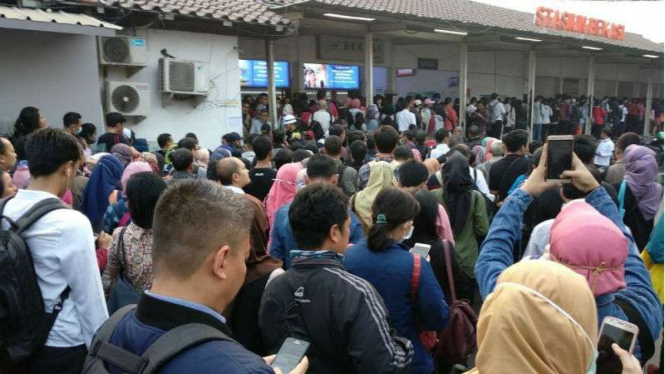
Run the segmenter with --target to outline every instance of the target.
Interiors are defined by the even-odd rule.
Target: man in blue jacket
[[[194,323],[202,324],[215,328],[232,338],[231,333],[221,312],[231,303],[243,283],[246,270],[245,261],[249,255],[250,243],[249,232],[253,211],[243,198],[209,181],[186,180],[167,189],[158,201],[154,216],[152,253],[154,278],[151,290],[145,292],[136,308],[125,315],[111,336],[110,343],[134,354],[141,355],[164,333],[179,326]],[[195,346],[180,353],[159,369],[159,374],[194,374],[215,373],[238,374],[272,374],[276,372],[260,357],[247,350],[235,341],[213,340]],[[307,364],[302,362],[292,373],[304,374]],[[118,368],[110,367],[110,372],[119,374]]]
[[[290,251],[298,248],[294,239],[288,216],[291,204],[286,204],[277,210],[271,232],[271,236],[269,252],[272,256],[283,261],[285,269],[289,269],[291,264]],[[309,158],[307,165],[307,174],[306,183],[321,183],[331,185],[337,185],[338,179],[338,169],[335,161],[330,157],[322,154],[318,154]],[[351,230],[349,242],[354,244],[358,243],[364,239],[365,235],[361,225],[355,213],[348,211],[351,218]]]

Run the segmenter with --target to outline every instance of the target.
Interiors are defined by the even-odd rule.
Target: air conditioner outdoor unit
[[[201,62],[162,58],[160,64],[161,90],[166,93],[204,96],[208,95],[208,64]]]
[[[100,64],[105,65],[136,66],[146,66],[147,62],[147,44],[146,39],[137,37],[121,36],[116,36],[112,37],[98,37]]]
[[[139,116],[144,117],[150,115],[150,85],[146,83],[115,82],[106,82],[106,103],[107,111],[112,111],[119,112],[127,116]]]

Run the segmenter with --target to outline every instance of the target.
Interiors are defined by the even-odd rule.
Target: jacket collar
[[[300,268],[305,267],[337,267],[344,269],[342,262],[343,260],[343,256],[333,251],[328,250],[312,251],[306,251],[295,250],[291,251],[292,267],[296,267]]]

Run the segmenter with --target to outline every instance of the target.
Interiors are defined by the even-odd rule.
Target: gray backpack
[[[208,325],[194,323],[179,326],[165,333],[160,337],[140,356],[134,354],[110,343],[110,339],[117,326],[126,314],[137,307],[134,305],[129,305],[122,308],[112,315],[98,330],[92,342],[90,350],[83,366],[82,374],[109,374],[107,364],[111,364],[124,373],[131,374],[150,374],[158,372],[163,365],[182,352],[206,342],[219,340],[236,342],[218,330]]]

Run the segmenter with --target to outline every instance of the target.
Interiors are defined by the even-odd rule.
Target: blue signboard
[[[254,60],[239,60],[241,87],[268,87],[268,71],[266,61]],[[275,84],[277,88],[289,88],[289,62],[276,61],[274,65],[274,69]]]
[[[305,84],[305,88],[316,89],[323,88],[341,90],[359,89],[360,85],[359,76],[359,66],[321,64],[305,63],[303,67],[303,79]]]

